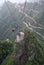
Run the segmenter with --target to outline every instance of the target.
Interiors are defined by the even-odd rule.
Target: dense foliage
[[[4,3],[1,9],[0,10],[0,41],[1,39],[0,44],[0,65],[15,65],[15,55],[16,47],[15,42],[12,41],[14,41],[17,34],[17,33],[23,29],[23,33],[24,32],[26,37],[25,38],[27,39],[24,40],[27,46],[26,50],[28,59],[26,63],[24,64],[27,65],[44,65],[44,2],[43,1],[39,3],[35,2],[36,3],[27,3],[26,7],[24,12],[27,13],[25,14],[29,16],[27,17],[23,14],[19,12],[19,9],[23,10],[22,9],[23,5],[22,3],[22,7],[21,4],[17,4],[19,5],[17,7],[15,4],[14,4],[8,1],[9,2]],[[30,30],[26,28],[24,27],[26,27],[23,23],[24,20],[29,26],[29,27],[33,29],[34,30]],[[32,27],[36,26],[35,27],[35,28]],[[37,31],[38,33],[39,34],[36,33]],[[19,6],[20,6],[20,8],[18,7]],[[31,23],[31,27],[30,25]],[[13,31],[14,29],[14,33]],[[37,27],[39,28],[36,28]],[[9,39],[11,40],[8,40]]]
[[[26,35],[26,39],[24,41],[26,42],[27,48],[27,52],[26,50],[28,59],[27,61],[25,64],[26,65],[44,65],[44,47],[43,49],[44,46],[42,47],[41,43],[37,41],[37,40],[32,31],[31,32],[27,29],[24,30],[24,31]],[[9,55],[7,57],[2,63],[1,65],[15,65],[15,43],[13,47],[14,47],[14,48],[13,52]],[[31,59],[29,60],[30,57]],[[32,58],[31,57],[32,55]]]
[[[8,54],[12,54],[11,53],[13,49],[13,45],[12,42],[4,41],[0,41],[0,64],[1,64],[3,60],[7,57]]]
[[[27,65],[44,65],[44,45],[42,48],[41,42],[39,43],[33,33],[34,32],[30,32],[27,28],[25,31],[25,32],[27,35],[26,43],[28,44],[28,49],[27,54],[30,59],[31,54],[32,55],[31,62],[29,59],[26,64]],[[33,57],[34,55],[34,59]]]

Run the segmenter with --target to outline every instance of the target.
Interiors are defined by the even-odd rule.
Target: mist
[[[26,1],[24,0],[0,0],[0,7],[5,1],[9,1],[13,3],[24,3]],[[27,2],[38,2],[40,0],[27,0]]]

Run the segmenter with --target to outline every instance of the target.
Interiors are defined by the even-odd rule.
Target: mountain
[[[17,31],[18,31],[18,28],[21,29],[19,28],[23,26],[21,26],[22,22],[21,23],[19,19],[21,15],[17,10],[18,9],[16,9],[14,4],[8,1],[9,2],[5,2],[2,7],[0,13],[0,40],[3,39],[10,38],[8,39],[14,38],[14,36],[16,32]],[[16,28],[15,29],[17,28],[17,30],[16,29],[14,33],[12,32],[12,28]],[[20,26],[19,27],[19,25],[20,25]]]
[[[39,2],[35,2],[33,3],[27,3],[24,11],[25,17],[23,21],[25,21],[25,25],[29,27],[28,28],[34,29],[32,30],[38,34],[34,34],[36,37],[43,41],[44,44],[44,4],[41,2],[37,3]],[[21,10],[22,13],[24,5],[22,4],[23,5],[19,4],[17,8]],[[21,8],[21,6],[22,6],[22,7]]]
[[[16,42],[13,42],[9,40],[4,41],[0,42],[0,51],[3,51],[3,53],[0,52],[2,54],[2,56],[0,56],[1,59],[0,60],[2,60],[3,59],[3,62],[1,63],[1,65],[16,65],[15,63],[17,63],[17,65],[21,64],[20,65],[41,65],[41,64],[44,65],[44,46],[40,45],[41,44],[41,42],[39,43],[33,34],[33,32],[30,32],[30,30],[26,28],[26,29],[23,30],[23,31],[26,35],[25,35],[25,40],[22,40],[22,42],[19,42],[20,44],[18,44]],[[7,52],[10,52],[10,53],[8,53],[8,54],[4,60],[3,57],[7,54]],[[1,49],[1,45],[3,49]],[[11,52],[11,49],[12,49],[12,52]],[[21,50],[19,51],[19,49]],[[23,51],[21,49],[23,49]],[[22,61],[23,59],[24,61]],[[24,44],[25,43],[25,45]],[[8,51],[8,50],[10,50]],[[16,46],[17,45],[17,46]],[[23,47],[22,47],[23,46]],[[25,46],[25,47],[24,47]],[[25,50],[24,49],[25,49]],[[4,51],[3,51],[4,50]],[[1,58],[2,57],[2,58]]]
[[[14,4],[8,1],[4,3],[0,11],[0,40],[9,39],[13,40],[12,39],[14,40],[16,34],[25,27],[26,27],[27,24],[29,27],[29,29],[33,30],[33,31],[37,33],[33,35],[37,36],[36,37],[43,41],[44,44],[44,8],[42,8],[43,6],[43,4],[35,2],[33,3],[27,3],[25,8],[23,11],[24,5],[25,4]],[[15,31],[14,32],[12,31],[14,28]],[[41,21],[42,21],[42,22],[41,23]]]
[[[44,7],[43,3],[39,2],[41,3],[34,2],[36,3],[27,3],[25,8],[24,5],[25,4],[14,4],[8,1],[6,2],[5,2],[0,10],[0,41],[1,39],[0,44],[0,64],[3,65],[15,65],[15,60],[16,62],[15,58],[15,51],[17,53],[19,53],[17,54],[16,55],[17,58],[16,58],[18,60],[17,57],[18,58],[17,56],[18,55],[19,56],[19,54],[20,53],[22,55],[19,57],[20,59],[20,61],[23,60],[27,60],[24,58],[28,58],[27,62],[24,64],[27,65],[44,65]],[[23,31],[25,34],[25,39],[20,42],[20,45],[19,43],[17,48],[16,48],[16,43],[15,40],[17,33],[20,37],[19,31]],[[21,49],[23,47],[23,52]],[[20,49],[20,51],[21,52],[19,52],[19,47]],[[25,53],[24,50],[25,49],[26,52]],[[23,54],[23,55],[21,53],[24,52]],[[26,45],[24,45],[25,42]],[[17,50],[15,49],[18,49],[18,52]],[[24,61],[22,61],[22,62],[26,62]],[[22,47],[20,47],[21,45]],[[26,57],[25,55],[26,53]]]

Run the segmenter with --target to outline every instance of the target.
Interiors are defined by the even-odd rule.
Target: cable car
[[[12,32],[16,31],[15,30],[15,28],[12,28]]]

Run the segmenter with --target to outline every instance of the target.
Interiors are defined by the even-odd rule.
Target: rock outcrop
[[[22,32],[21,32],[17,35],[16,40],[16,48],[17,46],[15,57],[15,65],[25,65],[25,63],[27,60],[27,55],[26,48],[26,44],[24,40],[25,38],[25,34]]]

